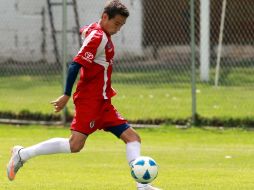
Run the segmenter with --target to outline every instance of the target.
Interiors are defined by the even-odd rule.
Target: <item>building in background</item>
[[[11,59],[15,61],[32,61],[45,60],[48,62],[55,62],[54,47],[54,41],[52,38],[52,27],[50,21],[50,17],[48,5],[48,0],[43,0],[39,1],[27,0],[20,1],[16,0],[0,0],[1,5],[0,18],[0,30],[1,34],[0,39],[0,43],[1,47],[0,52],[0,62],[4,62]],[[142,54],[142,12],[141,1],[137,0],[124,0],[123,2],[128,6],[131,14],[126,24],[123,28],[120,33],[113,37],[114,40],[117,47],[118,55],[129,53]],[[77,0],[77,9],[79,22],[81,26],[95,22],[99,20],[102,12],[105,1],[85,1]],[[80,46],[78,40],[77,33],[68,33],[68,58],[71,59],[77,52]],[[61,31],[62,26],[62,6],[52,6],[53,23],[56,31]],[[73,30],[75,26],[75,15],[72,7],[68,5],[68,23],[67,21],[68,30]],[[57,32],[56,34],[57,48],[61,54],[61,32]],[[56,0],[52,0],[49,2],[63,2]]]

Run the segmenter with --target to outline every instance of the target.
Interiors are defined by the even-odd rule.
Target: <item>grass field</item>
[[[158,177],[154,182],[154,184],[166,190],[254,190],[254,185],[253,181],[254,175],[254,132],[241,129],[221,129],[201,128],[177,129],[174,127],[164,126],[157,129],[137,129],[142,138],[142,154],[151,156],[157,161],[160,167]],[[85,148],[81,153],[72,155],[63,154],[37,157],[28,161],[19,172],[14,182],[9,182],[6,177],[5,170],[5,166],[9,159],[9,151],[12,146],[16,144],[20,144],[28,146],[53,137],[69,137],[69,129],[58,127],[26,126],[14,126],[0,125],[0,190],[7,190],[94,190],[132,190],[136,188],[131,178],[125,157],[125,145],[109,133],[102,132],[98,132],[90,136],[88,140]]]
[[[191,117],[191,92],[190,77],[188,72],[179,72],[167,70],[165,71],[160,70],[159,71],[120,73],[114,73],[113,78],[113,86],[118,92],[118,96],[113,98],[113,102],[123,116],[129,120],[146,119],[163,119],[168,118],[179,119]],[[221,76],[228,79],[226,84],[216,88],[212,84],[200,83],[197,84],[197,113],[208,118],[216,117],[223,118],[252,118],[254,113],[253,88],[253,69],[239,70],[225,74]],[[24,76],[0,77],[0,111],[10,111],[16,113],[26,110],[33,112],[40,112],[46,114],[52,114],[53,110],[49,102],[53,100],[62,94],[61,80],[59,76],[47,75],[49,76]],[[70,112],[73,113],[73,106],[70,100],[68,107]]]

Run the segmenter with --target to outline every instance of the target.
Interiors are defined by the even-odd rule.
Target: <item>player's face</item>
[[[121,28],[125,23],[127,18],[121,15],[117,15],[113,18],[109,19],[108,15],[107,14],[103,14],[102,19],[102,25],[105,31],[111,35],[116,34]]]

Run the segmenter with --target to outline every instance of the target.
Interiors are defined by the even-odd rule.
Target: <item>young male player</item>
[[[114,50],[114,46],[111,40],[111,35],[116,34],[125,23],[129,13],[126,7],[118,0],[111,0],[105,5],[103,13],[99,22],[90,24],[82,29],[81,34],[84,40],[81,49],[75,57],[69,67],[65,90],[64,94],[52,103],[56,112],[61,111],[67,103],[71,95],[72,87],[80,70],[80,79],[77,85],[76,91],[73,96],[73,100],[75,105],[75,114],[71,126],[71,135],[69,139],[65,138],[54,138],[26,148],[19,146],[14,146],[12,152],[12,156],[7,166],[7,172],[9,180],[14,180],[15,176],[18,171],[26,161],[35,156],[60,153],[74,153],[78,152],[84,147],[87,137],[98,129],[102,129],[111,132],[126,143],[126,148],[127,160],[130,163],[140,155],[140,145],[141,139],[134,129],[130,127],[125,119],[120,116],[120,115],[111,103],[111,99],[116,93],[111,86],[111,77],[113,62]],[[159,189],[147,184],[136,183],[139,190],[157,190]]]

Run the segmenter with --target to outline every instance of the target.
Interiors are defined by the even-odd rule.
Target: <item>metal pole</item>
[[[216,64],[215,81],[215,87],[218,87],[219,77],[220,67],[221,55],[222,47],[224,26],[225,21],[226,7],[227,1],[225,0],[223,0],[222,10],[221,17],[220,30],[218,46],[217,57]]]
[[[191,7],[191,26],[191,54],[192,72],[192,124],[196,125],[196,74],[195,57],[195,0],[191,0],[190,3],[191,3],[190,7]]]
[[[208,82],[209,80],[210,60],[210,0],[201,0],[200,3],[200,77],[201,81],[203,81]]]
[[[62,0],[63,5],[62,14],[62,65],[63,85],[63,92],[64,90],[66,79],[66,72],[67,54],[67,0]],[[67,108],[66,107],[63,109],[62,116],[62,122],[65,126],[66,122]]]

